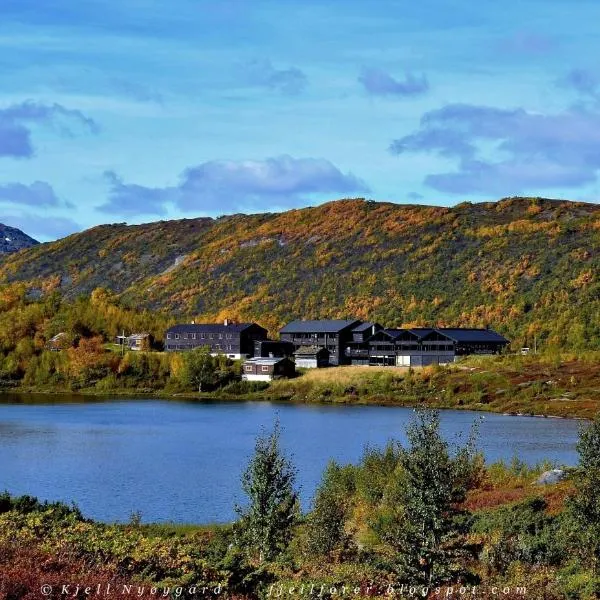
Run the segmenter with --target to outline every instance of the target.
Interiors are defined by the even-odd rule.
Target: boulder
[[[566,472],[562,469],[551,469],[553,470],[546,471],[540,475],[536,482],[537,485],[550,485],[558,483],[566,477]]]

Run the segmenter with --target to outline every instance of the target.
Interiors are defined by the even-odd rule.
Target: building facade
[[[350,363],[350,359],[346,356],[344,349],[348,343],[352,341],[352,329],[362,323],[357,320],[314,320],[306,321],[298,320],[287,324],[280,331],[280,339],[287,342],[291,342],[296,350],[304,346],[316,346],[326,348],[329,352],[329,360],[331,365],[341,365]]]
[[[165,351],[171,352],[176,351],[186,351],[205,346],[209,347],[212,354],[223,354],[232,359],[240,359],[254,356],[256,341],[267,339],[267,330],[255,323],[233,323],[227,320],[222,324],[199,324],[193,323],[176,325],[166,330],[164,345]]]
[[[274,358],[283,357],[291,357],[294,353],[294,347],[292,343],[283,341],[269,340],[257,340],[254,344],[254,357]]]
[[[373,334],[361,340],[353,336],[353,340],[346,345],[345,352],[353,365],[409,366],[425,366],[435,364],[447,364],[455,361],[458,357],[473,354],[498,354],[509,344],[508,340],[496,332],[490,329],[456,328],[413,328],[409,329],[372,329]]]
[[[255,357],[245,361],[243,365],[242,376],[242,380],[249,381],[270,381],[281,378],[292,377],[295,375],[295,365],[293,361],[286,357],[272,358]]]

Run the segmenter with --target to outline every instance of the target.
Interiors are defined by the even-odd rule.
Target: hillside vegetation
[[[206,320],[229,318],[258,321],[274,334],[283,323],[294,318],[356,317],[375,320],[387,326],[420,325],[484,326],[489,324],[514,341],[513,347],[533,344],[534,335],[542,345],[573,349],[600,348],[600,209],[599,205],[533,198],[512,198],[493,203],[463,203],[452,208],[405,205],[358,200],[344,200],[278,214],[240,215],[153,223],[134,227],[121,224],[100,226],[49,244],[42,244],[0,260],[0,282],[22,282],[34,299],[56,290],[71,300],[102,285],[117,294],[120,305],[162,312],[164,318],[196,317]]]

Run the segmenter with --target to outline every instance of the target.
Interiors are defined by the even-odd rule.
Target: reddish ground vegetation
[[[142,599],[157,597],[151,594],[148,586],[139,594],[138,587],[144,583],[123,579],[110,567],[97,567],[91,568],[82,560],[67,553],[55,555],[47,554],[35,547],[12,544],[0,547],[0,600],[38,600],[43,597],[52,600],[64,598],[63,585],[69,585],[68,597],[77,599],[90,597],[85,592],[86,587],[105,591],[110,583],[111,589],[119,591],[119,597],[126,597],[121,594],[124,585],[133,585],[135,590],[130,596]]]
[[[464,504],[464,508],[472,512],[496,507],[524,499],[529,493],[527,489],[522,488],[504,489],[478,489],[470,492]]]

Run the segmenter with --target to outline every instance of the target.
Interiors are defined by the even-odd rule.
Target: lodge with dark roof
[[[267,330],[255,323],[236,323],[226,320],[221,324],[198,324],[194,323],[174,325],[166,331],[164,347],[166,351],[185,351],[207,346],[213,354],[223,354],[232,359],[248,358],[254,356],[256,341],[267,339]]]
[[[165,336],[165,350],[170,352],[190,350],[208,345],[212,354],[223,354],[232,359],[263,358],[288,358],[293,356],[297,366],[308,368],[343,365],[372,365],[412,367],[451,363],[461,356],[475,354],[497,354],[503,351],[510,341],[490,328],[385,328],[376,322],[365,322],[353,319],[335,320],[298,320],[290,322],[280,330],[280,341],[269,340],[266,329],[255,323],[235,323],[225,320],[223,324],[179,324],[168,329]]]
[[[313,346],[325,348],[329,351],[329,364],[334,365],[350,364],[349,356],[348,358],[343,350],[352,339],[352,329],[361,325],[361,320],[297,320],[289,323],[280,330],[280,340],[292,343],[297,351],[300,347]]]
[[[422,328],[386,329],[377,323],[354,320],[324,320],[320,321],[293,321],[280,330],[281,339],[294,343],[296,357],[301,348],[311,347],[313,353],[320,348],[326,348],[330,354],[329,363],[333,365],[351,364],[356,365],[408,366],[425,366],[433,364],[447,364],[454,361],[460,356],[472,354],[498,354],[508,345],[509,341],[491,329],[462,328]],[[309,366],[318,366],[315,361]]]
[[[425,366],[433,364],[447,364],[454,361],[461,356],[473,354],[499,354],[510,342],[501,335],[490,329],[460,328],[431,328],[385,329],[373,323],[370,330],[372,334],[367,338],[355,339],[346,346],[345,352],[350,359],[351,364],[395,366]]]

